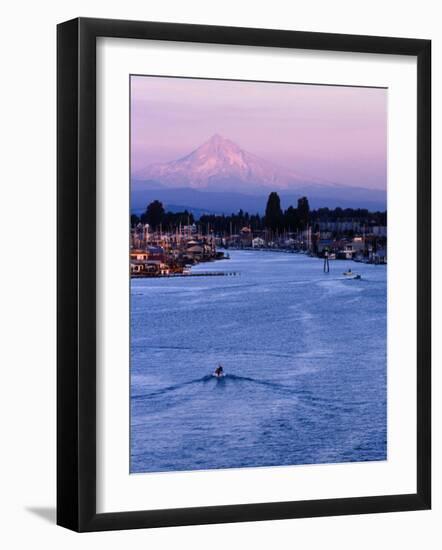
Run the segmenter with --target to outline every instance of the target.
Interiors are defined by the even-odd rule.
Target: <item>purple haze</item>
[[[232,140],[242,148],[263,158],[312,178],[346,185],[386,190],[387,158],[387,89],[232,81],[158,77],[132,76],[131,81],[131,160],[133,173],[155,162],[166,162],[187,155],[216,133]]]

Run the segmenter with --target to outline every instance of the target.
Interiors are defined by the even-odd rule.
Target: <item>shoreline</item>
[[[166,274],[162,275],[142,274],[131,275],[131,279],[142,279],[165,278],[179,278],[198,277],[221,276],[239,276],[241,272],[235,271],[207,271],[209,272],[180,273]]]
[[[189,267],[189,272],[157,274],[149,273],[131,273],[130,279],[153,279],[197,277],[226,276],[239,276],[241,272],[235,271],[209,271],[191,272],[193,266],[226,260],[230,260],[230,257],[224,257],[213,258],[198,262]],[[326,260],[323,256],[316,255],[305,251],[298,251],[291,249],[254,248],[250,247],[235,248],[231,247],[226,249],[222,247],[222,251],[249,252],[259,252],[283,254],[294,254],[304,256],[318,260]],[[329,261],[348,262],[360,263],[367,265],[387,266],[387,262],[378,263],[374,262],[359,260],[352,258],[329,258]]]
[[[227,251],[231,250],[234,251],[257,252],[264,252],[268,253],[272,252],[277,253],[293,254],[305,256],[315,259],[324,260],[326,257],[304,251],[296,250],[292,249],[272,248],[263,248],[243,247],[239,248],[229,247],[231,248],[221,249]],[[351,261],[356,263],[360,263],[368,265],[383,265],[387,266],[387,261],[380,262],[366,261],[353,258],[337,258],[339,257],[331,258],[329,256],[328,261],[338,261],[342,262],[347,261]]]

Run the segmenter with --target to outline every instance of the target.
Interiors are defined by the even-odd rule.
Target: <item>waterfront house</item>
[[[245,247],[249,247],[252,246],[252,242],[253,236],[251,229],[248,227],[243,227],[240,231],[240,237],[241,245]]]
[[[146,250],[148,254],[148,259],[151,260],[164,261],[164,254],[165,252],[163,247],[161,246],[148,246]]]
[[[140,274],[144,272],[144,262],[136,260],[134,260],[130,262],[130,270],[131,274]]]
[[[168,264],[158,260],[151,260],[147,262],[146,263],[146,269],[159,275],[169,275],[170,271]]]
[[[139,249],[135,249],[130,251],[130,257],[131,261],[141,262],[146,261],[148,260],[149,256],[148,252]]]
[[[361,236],[357,236],[352,239],[352,247],[355,252],[358,252],[364,250],[365,246],[365,239]]]
[[[338,250],[337,257],[339,259],[344,259],[349,260],[353,259],[353,257],[356,251],[355,250],[352,243],[345,243],[342,248]]]
[[[256,238],[252,239],[252,247],[255,248],[261,248],[265,246],[265,240],[259,237],[254,237]]]
[[[131,274],[135,275],[154,276],[164,276],[170,274],[170,270],[169,266],[161,261],[155,260],[151,260],[143,261],[133,260],[130,264],[130,268]]]
[[[185,257],[195,261],[199,260],[203,257],[204,251],[204,247],[198,244],[194,244],[194,245],[187,247],[185,253]]]

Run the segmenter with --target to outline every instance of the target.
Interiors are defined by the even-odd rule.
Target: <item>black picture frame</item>
[[[57,33],[58,58],[57,62],[58,216],[57,313],[58,317],[57,390],[57,524],[79,532],[294,518],[404,511],[429,509],[431,505],[431,345],[430,337],[431,237],[430,203],[431,193],[431,40],[331,34],[262,29],[81,18],[58,24]],[[417,493],[366,497],[234,505],[108,513],[96,513],[96,267],[96,37],[108,37],[302,49],[403,55],[417,57],[417,396]]]

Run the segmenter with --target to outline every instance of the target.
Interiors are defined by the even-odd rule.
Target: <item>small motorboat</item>
[[[350,269],[342,274],[344,275],[344,276],[351,279],[359,280],[362,278],[361,275],[355,272],[354,272]]]
[[[224,370],[222,366],[220,364],[215,370],[213,374],[213,376],[217,378],[221,378],[225,376]]]

